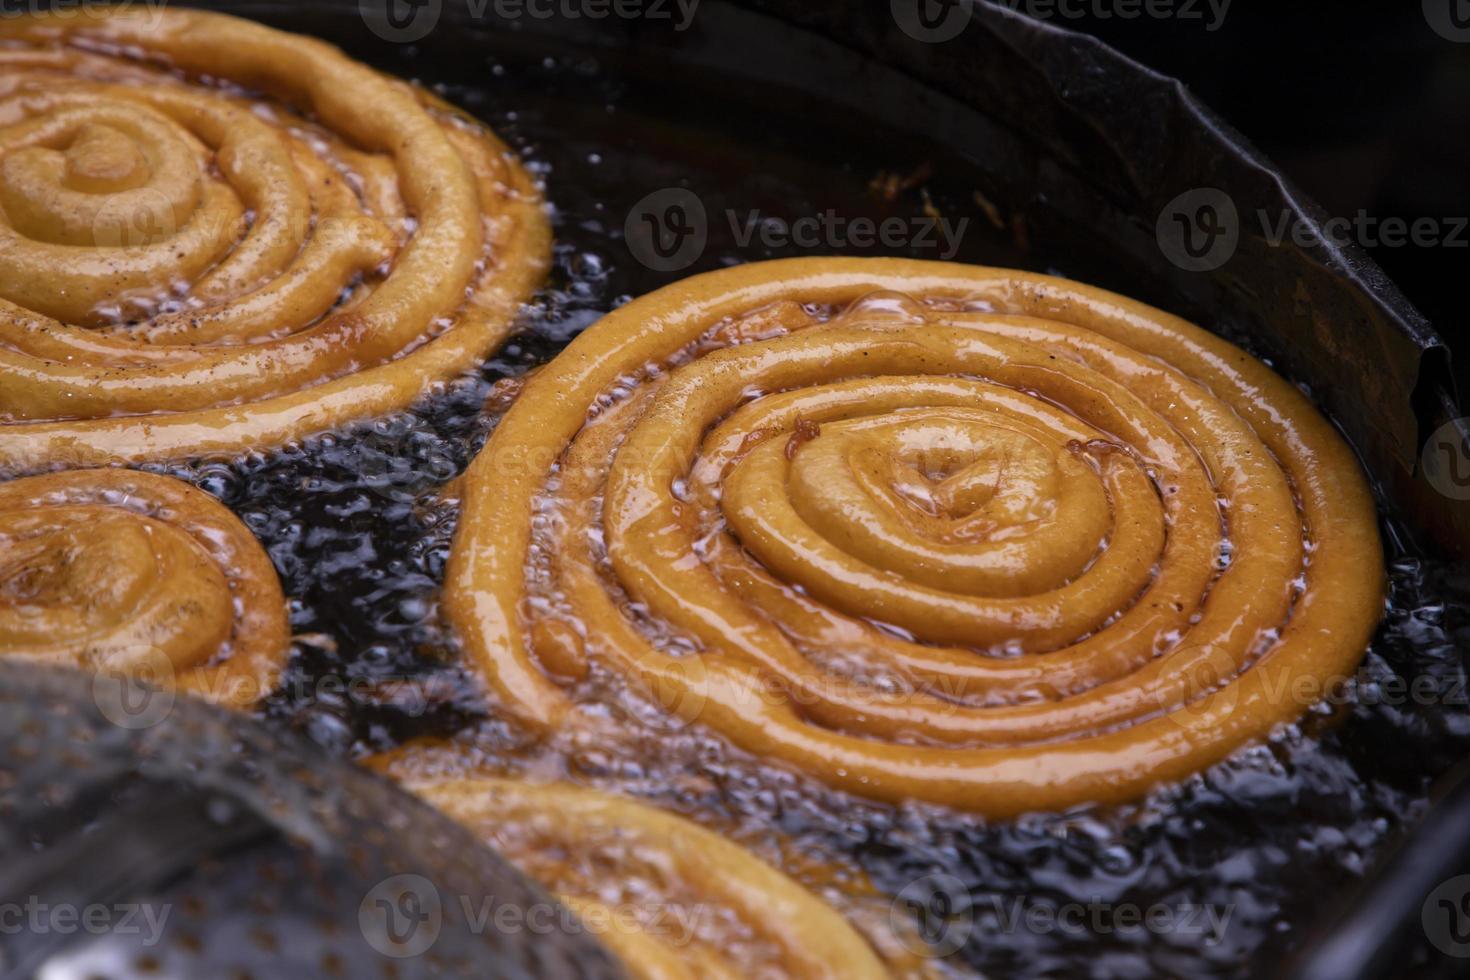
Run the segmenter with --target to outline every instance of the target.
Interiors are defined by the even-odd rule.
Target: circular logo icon
[[[172,712],[176,699],[173,687],[175,673],[172,662],[162,651],[152,648],[121,652],[117,659],[118,667],[103,665],[92,677],[92,697],[101,714],[111,723],[126,730],[139,731],[151,728],[163,722]]]
[[[1440,883],[1427,897],[1421,908],[1421,921],[1427,938],[1439,950],[1449,956],[1457,958],[1470,958],[1470,875],[1460,875]]]
[[[442,901],[438,890],[430,880],[418,874],[402,874],[383,880],[366,895],[359,907],[359,925],[362,935],[372,948],[384,955],[395,958],[406,958],[421,955],[429,950],[438,939],[443,923]]]
[[[1431,28],[1442,37],[1453,42],[1464,43],[1470,42],[1470,0],[1423,0],[1422,5],[1425,18]]]
[[[1184,681],[1186,701],[1181,704],[1174,701],[1175,692],[1171,690],[1160,691],[1160,707],[1174,724],[1189,731],[1211,731],[1218,727],[1221,715],[1233,712],[1239,700],[1240,692],[1234,676],[1221,673],[1217,666],[1206,660],[1177,671],[1175,675]],[[1171,657],[1189,656],[1193,649],[1183,649],[1170,652]],[[1284,692],[1288,697],[1293,692]]]
[[[391,43],[410,44],[417,42],[428,36],[436,27],[442,14],[444,0],[358,0],[359,13],[369,30],[382,39]]]
[[[650,193],[635,204],[628,214],[624,229],[625,239],[630,252],[639,263],[656,272],[675,272],[688,268],[703,255],[708,239],[708,224],[706,210],[702,201],[693,191],[683,188],[665,188]]]
[[[1458,501],[1470,500],[1470,418],[1461,418],[1449,422],[1436,429],[1424,446],[1421,456],[1421,464],[1425,478],[1435,490],[1450,499]]]
[[[1228,194],[1217,188],[1200,188],[1188,191],[1176,197],[1164,208],[1157,221],[1156,230],[1158,244],[1165,257],[1178,268],[1193,272],[1213,271],[1225,265],[1235,254],[1240,238],[1240,223],[1237,208]]]
[[[931,873],[911,882],[900,891],[890,907],[890,925],[894,934],[915,954],[927,957],[940,958],[948,956],[965,946],[974,930],[974,915],[969,890],[959,878],[946,873]]]
[[[126,248],[147,246],[172,237],[181,230],[170,199],[163,192],[151,187],[143,187],[106,197],[92,216],[92,244],[99,248]]]
[[[942,43],[958,37],[969,23],[975,4],[975,0],[891,0],[890,7],[892,16],[896,24],[906,35],[922,43]]]
[[[674,728],[681,729],[697,722],[707,706],[708,668],[704,655],[695,652],[669,659],[662,651],[645,654],[658,662],[650,674],[653,678],[645,689],[651,700],[665,714],[662,723]]]

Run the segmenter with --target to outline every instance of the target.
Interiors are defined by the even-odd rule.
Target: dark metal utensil
[[[211,706],[131,682],[36,666],[0,663],[0,977],[433,977],[618,976],[620,971],[569,912],[449,819],[379,777],[327,756],[306,740]]]

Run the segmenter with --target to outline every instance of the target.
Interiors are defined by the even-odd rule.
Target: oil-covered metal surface
[[[616,976],[620,973],[566,911],[451,821],[380,778],[325,756],[304,738],[198,702],[131,682],[27,665],[0,664],[0,909],[0,975],[7,977],[357,977]],[[538,931],[486,928],[505,908],[525,916],[533,907],[548,910]]]

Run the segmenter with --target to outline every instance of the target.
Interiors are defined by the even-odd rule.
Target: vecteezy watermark
[[[1470,958],[1470,875],[1460,875],[1441,882],[1426,898],[1421,908],[1421,922],[1426,936],[1434,947],[1449,956],[1457,958]]]
[[[460,4],[473,22],[563,19],[573,21],[638,20],[669,23],[676,32],[688,30],[696,16],[700,0],[448,0]],[[446,7],[446,0],[358,0],[359,13],[370,30],[384,40],[394,43],[412,44],[423,40],[438,27]]]
[[[444,0],[358,0],[359,13],[366,26],[379,37],[392,43],[412,44],[424,39],[436,28],[443,13]]]
[[[942,43],[958,37],[969,23],[978,0],[891,0],[890,7],[892,17],[900,29],[911,38],[924,43]]]
[[[1438,34],[1448,40],[1459,43],[1470,43],[1470,0],[1422,0],[1422,7],[1425,18],[1430,27]]]
[[[692,191],[685,188],[664,188],[650,193],[641,199],[631,208],[625,221],[624,234],[627,245],[634,258],[646,267],[656,272],[675,272],[689,267],[703,255],[708,241],[708,217],[703,201]]]
[[[1225,265],[1236,253],[1246,230],[1254,221],[1254,236],[1271,247],[1293,246],[1304,249],[1324,245],[1340,248],[1352,244],[1367,248],[1470,248],[1470,217],[1420,218],[1378,217],[1360,209],[1353,217],[1336,216],[1314,224],[1291,212],[1259,209],[1245,219],[1228,193],[1218,188],[1195,188],[1176,196],[1161,210],[1156,223],[1156,240],[1165,257],[1179,268],[1189,271],[1212,271]]]
[[[1179,648],[1170,652],[1170,656],[1178,665],[1170,670],[1184,686],[1184,699],[1178,702],[1174,700],[1178,695],[1166,688],[1155,692],[1158,706],[1171,723],[1192,732],[1205,732],[1218,728],[1221,719],[1233,712],[1239,702],[1240,690],[1233,672],[1207,657],[1199,656],[1203,652],[1186,640]]]
[[[1156,237],[1163,254],[1175,265],[1187,271],[1211,271],[1224,265],[1234,255],[1239,243],[1240,225],[1238,212],[1232,199],[1222,190],[1215,188],[1201,188],[1184,192],[1169,202],[1160,214],[1156,224]]]
[[[405,958],[421,955],[429,950],[439,938],[443,924],[443,902],[437,887],[427,878],[414,874],[402,874],[382,881],[369,891],[359,906],[359,928],[365,940],[379,953],[394,958]]]
[[[1288,242],[1304,248],[1324,242],[1339,246],[1355,243],[1367,248],[1411,246],[1425,248],[1470,248],[1470,217],[1434,218],[1422,217],[1411,220],[1395,217],[1380,218],[1360,209],[1354,217],[1330,217],[1318,228],[1298,220],[1289,213],[1278,214],[1272,221],[1266,211],[1258,211],[1264,238],[1274,247]]]
[[[1436,429],[1424,445],[1421,456],[1421,467],[1426,480],[1437,491],[1449,499],[1460,501],[1470,500],[1470,418],[1460,418],[1448,422]]]
[[[841,215],[833,209],[789,219],[754,211],[725,210],[722,217],[736,246],[742,250],[758,246],[768,250],[801,249],[849,250],[875,248],[933,251],[941,260],[950,260],[957,254],[970,221],[968,216],[955,220],[935,215],[874,217]],[[710,237],[710,216],[700,196],[685,188],[664,188],[644,196],[630,210],[624,224],[625,240],[632,256],[646,267],[659,272],[676,272],[687,268],[702,258]]]
[[[733,237],[740,248],[748,248],[755,240],[768,249],[796,247],[806,249],[825,247],[838,249],[883,247],[891,249],[904,248],[934,250],[942,260],[948,261],[957,254],[970,219],[966,216],[955,221],[939,216],[888,217],[881,219],[860,216],[849,218],[829,209],[819,214],[788,220],[752,211],[737,223],[737,212],[727,212]]]
[[[177,698],[174,691],[175,673],[172,661],[162,652],[153,648],[125,651],[115,667],[104,666],[92,676],[91,685],[93,701],[104,718],[119,728],[131,731],[141,731],[157,726],[172,714]]]
[[[146,11],[148,27],[156,26],[170,0],[0,0],[0,21],[39,14],[49,15],[61,20],[77,17],[103,17],[123,10]]]
[[[432,673],[420,675],[352,676],[329,674],[313,677],[292,675],[284,680],[222,673],[196,676],[190,690],[193,695],[215,703],[241,704],[264,703],[287,705],[311,704],[370,710],[389,710],[402,717],[419,718],[461,701],[465,692],[461,681],[452,673]],[[93,700],[103,718],[118,727],[132,732],[150,729],[168,720],[180,699],[175,686],[175,672],[170,661],[161,652],[151,651],[141,655],[131,655],[116,667],[101,667],[90,679]],[[698,711],[692,705],[683,711]]]
[[[535,936],[589,934],[595,936],[619,933],[655,937],[677,949],[689,945],[697,935],[705,918],[716,912],[702,903],[670,904],[657,901],[608,905],[587,902],[575,913],[561,903],[540,901],[527,904],[499,901],[492,895],[458,895],[446,899],[433,882],[419,874],[401,874],[380,882],[367,893],[359,907],[359,926],[364,939],[379,953],[394,958],[409,958],[429,953],[442,934],[448,912],[457,912],[456,920],[473,935],[522,933]]]
[[[709,918],[717,914],[713,907],[703,903],[669,903],[655,900],[607,905],[595,902],[583,903],[576,913],[560,903],[538,902],[524,904],[500,902],[492,896],[460,896],[460,909],[469,928],[476,935],[492,930],[499,934],[527,933],[531,935],[576,934],[586,933],[595,937],[613,934],[634,934],[656,938],[675,949],[689,946]]]
[[[1162,20],[1201,24],[1207,32],[1216,32],[1222,27],[1234,0],[987,0],[990,4],[1040,20]]]
[[[1452,707],[1461,709],[1470,707],[1470,678],[1456,668],[1433,672],[1371,676],[1363,672],[1323,676],[1274,674],[1263,678],[1255,693],[1266,703],[1277,705],[1291,704],[1303,709],[1319,706],[1336,709],[1356,706],[1404,708]],[[1157,708],[1175,725],[1197,731],[1219,726],[1220,719],[1234,711],[1240,701],[1239,673],[1206,661],[1175,669],[1175,676],[1187,685],[1182,700],[1173,688],[1152,692]],[[966,711],[962,688],[952,683],[927,684],[899,693],[834,677],[796,692],[778,688],[774,682],[758,689],[774,705],[791,704],[797,706],[821,703],[835,695],[859,703],[889,703],[919,698],[949,700],[956,714]]]
[[[911,881],[898,893],[890,907],[891,930],[915,953],[922,956],[940,958],[950,956],[965,946],[975,929],[974,912],[969,890],[962,880],[951,874],[935,872]],[[917,933],[912,928],[912,923],[917,923]]]
[[[1234,0],[986,0],[986,4],[1039,20],[1166,20],[1200,24],[1208,32],[1218,31],[1224,23]],[[960,36],[978,6],[978,0],[891,0],[890,9],[895,22],[904,33],[916,40],[927,43],[942,43]]]
[[[141,944],[146,947],[156,946],[160,941],[172,910],[171,904],[131,903],[103,904],[47,903],[38,896],[29,896],[24,902],[0,902],[0,936],[31,935],[101,935],[139,936]]]
[[[1083,937],[1116,935],[1124,938],[1149,934],[1183,937],[1208,946],[1218,945],[1223,939],[1234,911],[1234,905],[1221,906],[1207,903],[1152,903],[1112,902],[1099,899],[1067,902],[1033,901],[1023,897],[991,896],[977,905],[987,913],[984,929],[989,932],[997,929],[1008,934],[1027,933],[1036,935],[1071,934]]]

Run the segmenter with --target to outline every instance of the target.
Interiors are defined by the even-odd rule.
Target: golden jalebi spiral
[[[104,469],[55,473],[0,483],[0,654],[95,670],[131,674],[232,707],[247,708],[275,689],[288,654],[290,635],[286,605],[273,564],[249,530],[212,496],[178,480],[141,472]]]
[[[555,893],[623,963],[631,975],[648,980],[768,976],[798,978],[881,978],[891,973],[858,932],[842,916],[791,879],[732,842],[685,819],[642,804],[570,784],[540,784],[489,777],[474,777],[411,786],[419,795],[484,838],[528,875]]]
[[[506,709],[543,730],[571,722],[576,680],[597,663],[757,756],[780,761],[854,793],[888,801],[926,800],[997,816],[1136,798],[1154,784],[1194,773],[1295,717],[1351,675],[1383,610],[1383,566],[1372,498],[1351,450],[1299,391],[1237,348],[1177,318],[1113,294],[1047,276],[938,263],[837,259],[760,263],[696,277],[633,302],[597,323],[530,381],[468,473],[446,604],[469,655]]]
[[[531,178],[493,134],[432,96],[352,61],[327,44],[214,13],[124,7],[0,18],[0,470],[171,457],[269,447],[353,419],[398,409],[422,395],[429,383],[464,371],[485,357],[507,334],[513,315],[544,274],[549,246],[548,222]]]

